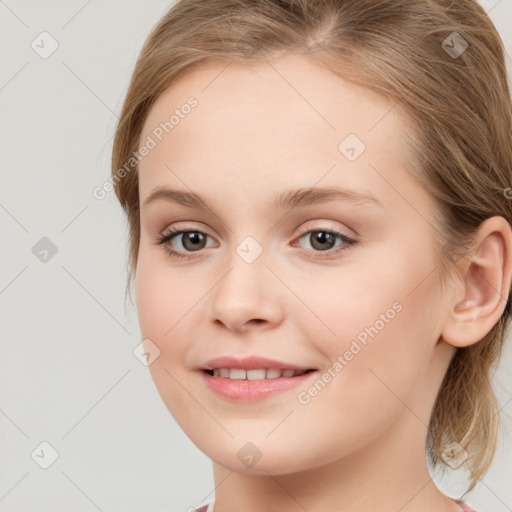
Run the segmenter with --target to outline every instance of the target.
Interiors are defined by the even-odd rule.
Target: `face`
[[[141,237],[135,283],[141,333],[148,351],[159,356],[148,366],[164,403],[191,440],[213,460],[233,471],[281,474],[315,467],[346,457],[374,444],[402,421],[423,431],[450,353],[440,338],[442,301],[432,285],[438,260],[433,245],[433,201],[409,172],[409,157],[402,144],[406,118],[389,101],[365,88],[356,86],[303,57],[289,55],[253,66],[208,63],[184,76],[157,99],[147,119],[140,140],[151,148],[140,164]],[[177,192],[200,196],[196,202]],[[315,189],[337,190],[330,195]]]

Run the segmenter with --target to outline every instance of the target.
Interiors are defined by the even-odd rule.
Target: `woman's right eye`
[[[162,245],[166,253],[171,256],[190,258],[192,256],[186,252],[188,251],[195,252],[204,248],[204,242],[206,238],[210,236],[205,233],[197,230],[182,230],[171,228],[167,230],[155,240],[155,244]],[[179,241],[181,236],[181,244],[185,249],[185,251],[181,250],[175,250],[171,244],[175,239]]]

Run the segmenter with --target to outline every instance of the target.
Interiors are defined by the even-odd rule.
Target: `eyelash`
[[[165,252],[171,257],[184,258],[188,260],[194,258],[194,252],[201,252],[199,251],[195,251],[188,254],[177,251],[171,248],[168,244],[173,238],[179,235],[189,233],[199,233],[205,236],[209,237],[209,235],[199,230],[185,230],[172,227],[168,229],[154,240],[154,245],[162,245]],[[338,238],[346,244],[339,247],[335,250],[325,251],[309,251],[320,255],[324,253],[328,253],[324,256],[320,256],[320,259],[328,258],[339,253],[350,250],[353,247],[359,243],[356,240],[352,239],[340,232],[330,229],[323,229],[306,230],[297,237],[298,241],[306,235],[319,232],[331,234]]]

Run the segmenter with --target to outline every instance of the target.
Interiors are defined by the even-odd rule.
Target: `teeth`
[[[217,368],[213,370],[213,376],[228,378],[235,380],[255,380],[270,379],[282,377],[290,377],[302,375],[307,372],[304,370],[295,370],[287,369],[283,370],[279,369],[252,369],[250,370],[230,368]]]
[[[266,373],[265,369],[254,369],[250,370],[247,370],[246,374],[248,380],[252,380],[265,379]]]
[[[245,369],[230,369],[229,378],[233,380],[242,380],[246,379],[246,375],[247,373]]]
[[[279,369],[267,369],[266,372],[266,378],[277,378],[281,376],[281,370]]]

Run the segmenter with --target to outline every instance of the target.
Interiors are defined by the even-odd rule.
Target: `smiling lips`
[[[206,371],[213,376],[228,378],[234,380],[252,380],[271,379],[283,377],[292,377],[302,375],[307,372],[312,370],[303,370],[281,369],[273,368],[253,369],[231,368],[216,368],[210,371]]]
[[[212,391],[225,398],[242,401],[260,400],[295,387],[315,373],[316,369],[298,366],[283,362],[255,356],[239,358],[228,356],[210,360],[200,369],[207,386]]]

